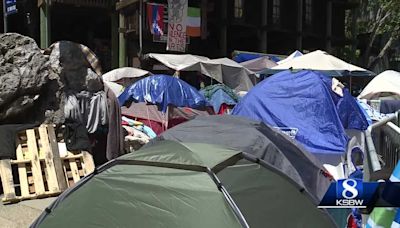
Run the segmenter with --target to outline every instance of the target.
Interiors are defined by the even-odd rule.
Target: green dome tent
[[[281,172],[263,161],[243,152],[227,149],[216,145],[162,141],[154,145],[130,154],[125,155],[104,165],[85,178],[74,187],[65,192],[50,206],[42,214],[30,227],[189,227],[193,228],[200,227],[334,227],[334,223],[326,211],[316,208],[308,192]]]

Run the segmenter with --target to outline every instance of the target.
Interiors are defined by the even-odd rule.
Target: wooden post
[[[221,19],[220,36],[220,53],[222,56],[226,56],[227,52],[227,0],[221,0],[221,7],[220,11],[221,15]]]
[[[267,53],[267,35],[268,17],[268,0],[262,0],[262,4],[261,15],[262,26],[260,48],[262,52]]]
[[[201,38],[202,40],[206,40],[208,36],[207,20],[208,8],[208,0],[201,0]]]
[[[82,157],[84,168],[83,166],[84,174],[85,176],[93,172],[95,168],[95,166],[94,161],[92,156],[89,152],[85,151],[80,152],[82,153],[83,159]]]
[[[327,15],[326,28],[326,48],[327,52],[331,52],[332,28],[332,4],[333,4],[331,0],[328,0],[327,3],[327,10],[326,17]]]
[[[50,25],[50,10],[49,1],[51,0],[45,0],[40,6],[40,47],[43,49],[47,48],[50,44],[51,41],[50,36],[51,32]]]
[[[303,26],[303,0],[298,0],[297,3],[298,1],[297,20],[297,31],[296,44],[296,48],[300,51],[302,51],[302,42],[303,36],[302,38]]]
[[[3,32],[6,33],[8,32],[7,14],[6,4],[6,0],[2,0],[3,2]]]
[[[113,69],[116,68],[118,68],[119,62],[118,50],[119,48],[118,44],[119,40],[118,31],[118,27],[119,21],[118,14],[114,12],[112,12],[111,15],[111,65]]]
[[[124,30],[126,26],[125,25],[125,17],[123,14],[119,14],[119,29],[120,27],[119,36],[119,67],[125,67],[126,65],[126,42],[125,33],[121,31],[121,29]]]

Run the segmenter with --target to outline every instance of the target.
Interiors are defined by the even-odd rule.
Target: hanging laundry
[[[64,108],[64,114],[66,119],[73,120],[77,121],[87,127],[88,133],[95,133],[99,126],[105,126],[108,122],[108,114],[107,97],[104,91],[101,91],[94,94],[86,91],[80,91],[82,92],[67,95],[66,102]]]

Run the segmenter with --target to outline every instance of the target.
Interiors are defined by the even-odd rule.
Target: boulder
[[[78,92],[83,90],[91,92],[96,92],[104,88],[101,77],[94,72],[81,49],[81,45],[72,42],[64,41],[54,44],[45,52],[39,49],[39,48],[33,39],[14,33],[7,33],[5,34],[0,34],[0,124],[13,123],[43,122],[59,124],[64,123],[64,107],[65,93]]]

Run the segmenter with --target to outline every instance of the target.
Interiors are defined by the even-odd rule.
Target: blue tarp
[[[166,112],[168,105],[173,105],[177,107],[181,107],[200,108],[206,106],[207,102],[204,96],[198,92],[195,88],[191,86],[187,83],[177,78],[166,75],[153,75],[140,80],[135,83],[126,89],[118,98],[120,105],[124,105],[127,101],[132,100],[136,102],[146,102],[158,105],[161,111]]]
[[[214,85],[208,86],[202,90],[200,90],[200,93],[205,96],[208,101],[213,107],[215,113],[218,113],[222,104],[232,105],[236,105],[239,98],[234,92],[232,89],[221,84],[216,84],[218,85]],[[228,91],[225,90],[230,90]]]
[[[263,56],[268,56],[272,61],[277,62],[281,60],[277,57],[273,55],[264,54],[248,53],[241,53],[234,56],[233,59],[235,62],[239,63],[251,60],[262,57]]]
[[[364,116],[355,99],[351,97],[347,90],[344,90],[344,97],[340,97],[333,92],[331,88],[331,79],[319,72],[309,71],[302,71],[295,73],[288,71],[284,71],[270,77],[255,86],[235,107],[232,114],[241,116],[256,120],[262,121],[267,124],[278,127],[282,130],[287,131],[309,151],[317,156],[324,162],[334,163],[338,162],[347,145],[348,138],[345,132],[345,128],[364,129],[368,128],[368,123]]]

